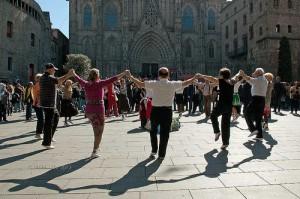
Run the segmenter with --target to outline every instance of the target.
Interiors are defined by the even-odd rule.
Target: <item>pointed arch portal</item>
[[[161,36],[155,32],[149,31],[137,39],[133,44],[130,51],[131,52],[130,57],[130,65],[136,68],[140,68],[140,70],[135,72],[150,71],[150,76],[153,76],[153,73],[157,74],[157,68],[164,65],[168,66],[172,66],[172,65],[175,60],[174,52],[168,41]],[[150,65],[150,69],[146,68]]]

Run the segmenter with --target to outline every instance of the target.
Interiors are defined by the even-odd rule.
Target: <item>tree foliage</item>
[[[67,63],[64,65],[64,69],[67,70],[68,70],[72,68],[76,71],[76,73],[80,75],[81,76],[87,77],[88,74],[90,69],[91,69],[91,61],[86,55],[80,54],[70,54],[68,55],[67,56]]]
[[[280,76],[282,81],[284,81],[288,82],[292,81],[292,64],[291,53],[290,48],[289,41],[286,37],[282,37],[282,38],[280,42],[278,65],[278,71],[277,75]]]

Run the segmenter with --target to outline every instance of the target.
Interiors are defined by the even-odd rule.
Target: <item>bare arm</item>
[[[242,76],[244,80],[249,81],[252,79],[251,77],[246,75],[244,72],[245,71],[240,70],[239,74],[241,75],[239,76]]]
[[[137,86],[140,88],[145,88],[145,82],[143,82],[136,78],[132,76],[130,78],[135,84]]]
[[[126,71],[123,72],[115,76],[119,79],[118,80],[122,78],[126,75]]]
[[[219,81],[218,78],[210,76],[204,75],[202,75],[202,78],[212,83],[217,84],[218,84]]]
[[[193,76],[195,77],[189,79],[182,82],[182,86],[183,88],[189,86],[187,85],[193,84],[196,79],[197,79],[197,75]]]
[[[126,70],[128,71],[125,71],[126,74],[129,79],[131,79],[131,81],[133,81],[137,87],[141,88],[145,88],[145,83],[136,78],[131,75],[130,71]]]
[[[73,71],[72,70],[68,70],[70,71],[65,75],[61,77],[57,78],[58,82],[59,86],[60,85],[65,81],[71,77],[73,76]]]

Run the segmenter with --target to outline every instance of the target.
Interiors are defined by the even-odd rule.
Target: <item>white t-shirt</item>
[[[147,92],[149,91],[147,90],[152,90],[152,105],[158,107],[168,107],[172,106],[176,90],[178,90],[182,88],[182,81],[170,81],[166,79],[160,79],[162,80],[154,81],[145,81],[145,87]]]
[[[252,86],[251,91],[252,96],[259,96],[266,97],[267,90],[268,86],[268,82],[264,76],[260,76],[256,78],[252,78],[248,81],[251,85]]]
[[[234,93],[238,93],[239,89],[240,85],[241,87],[242,81],[239,81],[235,83],[234,86]]]

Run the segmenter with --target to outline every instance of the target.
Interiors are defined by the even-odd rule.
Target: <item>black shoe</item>
[[[158,160],[163,161],[165,157],[161,156],[160,157],[159,155]]]

